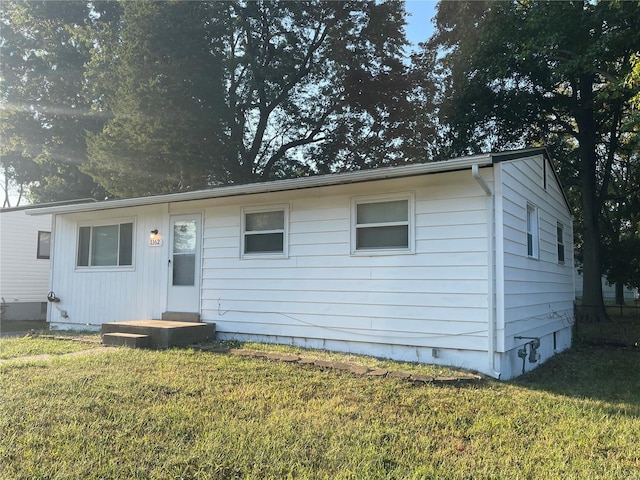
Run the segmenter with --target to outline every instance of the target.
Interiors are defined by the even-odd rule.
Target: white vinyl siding
[[[376,197],[365,196],[371,191],[371,183],[324,188],[321,193],[306,191],[277,193],[244,199],[227,199],[205,209],[203,265],[202,319],[214,323],[221,335],[237,332],[259,336],[336,340],[379,344],[482,349],[486,342],[487,273],[486,234],[486,199],[467,171],[416,178],[391,180],[375,183]],[[409,218],[413,218],[410,236],[415,244],[415,254],[352,255],[352,211],[354,200],[409,201]],[[290,200],[288,256],[265,263],[260,256],[239,258],[243,224],[238,202],[266,203]],[[414,195],[393,193],[412,191]]]
[[[499,326],[498,347],[501,352],[521,345],[512,337],[517,336],[541,337],[570,326],[573,320],[573,248],[571,242],[565,242],[565,264],[558,263],[558,222],[563,225],[565,238],[572,238],[572,219],[551,169],[547,168],[547,189],[543,189],[543,173],[542,162],[540,158],[534,161],[525,159],[503,162],[499,166],[502,187],[501,199],[502,207],[501,211],[503,256],[500,260],[503,270],[500,274],[504,276],[503,297],[498,303]],[[537,242],[537,261],[530,261],[534,257],[529,256],[529,233],[534,233],[537,229],[538,235],[533,247]],[[530,224],[526,221],[528,216],[535,218],[534,231],[530,232]],[[536,215],[530,215],[533,206]]]
[[[6,303],[46,302],[46,296],[49,289],[49,276],[50,260],[42,255],[38,256],[38,238],[40,232],[51,231],[51,222],[53,218],[49,215],[35,217],[26,215],[24,210],[5,210],[0,212],[0,295]]]
[[[115,321],[159,318],[166,309],[169,270],[167,262],[169,254],[169,225],[167,205],[160,204],[146,207],[138,207],[119,210],[115,219],[112,211],[92,212],[57,216],[55,228],[52,256],[55,262],[52,285],[56,295],[62,300],[57,306],[68,313],[68,318],[62,318],[58,308],[50,309],[50,321],[60,325],[78,325],[78,329]],[[80,268],[76,267],[77,258],[76,241],[78,234],[78,226],[109,225],[131,222],[134,217],[133,226],[132,259],[135,267],[122,267]],[[159,229],[158,238],[164,239],[161,246],[149,246],[149,231]]]

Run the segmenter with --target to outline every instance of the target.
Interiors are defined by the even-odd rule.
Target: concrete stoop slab
[[[136,320],[132,321],[114,322],[102,324],[102,332],[103,344],[105,341],[114,341],[112,334],[128,334],[148,336],[148,347],[164,349],[179,346],[185,346],[200,342],[214,339],[215,335],[215,324],[211,323],[178,321],[158,320]],[[122,341],[127,337],[120,336],[118,341]],[[131,342],[133,337],[129,337]]]

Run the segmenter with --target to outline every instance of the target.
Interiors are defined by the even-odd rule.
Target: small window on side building
[[[528,204],[527,209],[526,228],[527,226],[527,255],[532,258],[539,259],[539,241],[538,218],[538,212],[535,206]]]
[[[51,234],[50,232],[44,231],[38,231],[37,257],[37,259],[50,259]]]
[[[561,223],[557,223],[557,242],[558,264],[564,264],[565,260],[564,232],[564,227]]]

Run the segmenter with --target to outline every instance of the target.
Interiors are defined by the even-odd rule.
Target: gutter
[[[493,192],[479,172],[479,164],[474,163],[471,172],[473,177],[485,193],[487,200],[486,204],[487,214],[487,256],[488,278],[488,349],[488,371],[491,376],[499,380],[502,374],[495,370],[495,350],[496,323],[494,291],[495,276],[494,257],[494,213],[495,205]]]
[[[27,215],[63,214],[94,211],[128,207],[135,207],[158,204],[190,201],[279,192],[343,185],[447,172],[466,170],[473,164],[484,166],[491,165],[492,161],[490,154],[481,154],[472,156],[443,161],[371,169],[352,172],[321,175],[248,184],[232,185],[215,187],[210,189],[133,198],[112,200],[71,205],[45,206],[28,210]]]

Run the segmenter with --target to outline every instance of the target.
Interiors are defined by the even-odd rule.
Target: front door
[[[170,240],[169,273],[167,311],[176,312],[187,312],[200,313],[200,306],[201,236],[201,216],[197,214],[171,216]]]

